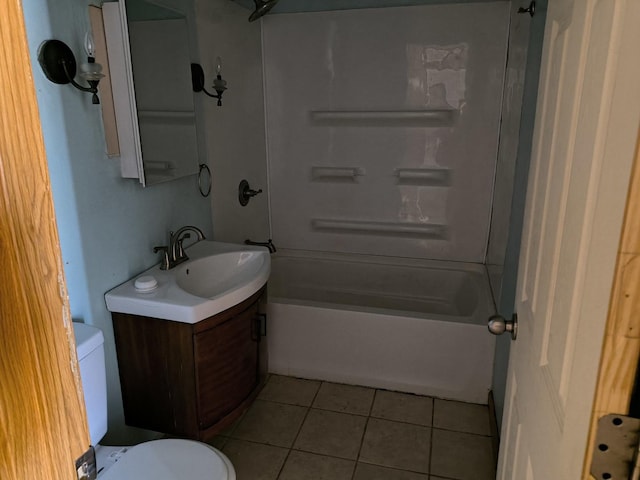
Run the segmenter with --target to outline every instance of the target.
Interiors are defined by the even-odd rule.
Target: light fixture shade
[[[214,89],[218,92],[223,91],[227,89],[226,84],[227,86],[227,81],[223,79],[222,79],[219,74],[213,81],[213,85]]]
[[[80,67],[80,72],[79,76],[87,81],[98,81],[105,76],[102,72],[102,66],[94,60],[92,63],[93,57],[89,57],[89,61],[81,64]]]

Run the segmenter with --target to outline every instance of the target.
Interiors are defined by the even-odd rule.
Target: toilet
[[[103,438],[107,431],[107,411],[106,378],[104,354],[104,337],[100,330],[92,326],[73,322],[78,358],[92,445],[95,445],[98,480],[190,480],[236,480],[235,471],[230,461],[223,453],[208,445],[197,441],[177,439],[163,439],[146,442],[130,447],[99,446],[98,442]]]

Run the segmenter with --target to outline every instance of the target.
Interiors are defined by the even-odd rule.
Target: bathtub
[[[272,373],[401,391],[469,402],[486,404],[491,386],[495,339],[487,330],[487,318],[495,312],[485,266],[478,264],[297,251],[278,251],[272,258],[272,271],[268,286],[268,333],[269,369]]]

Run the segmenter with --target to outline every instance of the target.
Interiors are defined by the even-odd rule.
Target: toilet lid
[[[235,474],[230,463],[222,454],[212,447],[196,441],[172,439],[163,439],[143,443],[130,448],[120,460],[99,476],[99,480],[186,480],[190,479],[207,480],[235,480]]]

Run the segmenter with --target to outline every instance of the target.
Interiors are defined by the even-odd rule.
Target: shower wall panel
[[[276,15],[264,18],[263,35],[272,232],[277,245],[285,248],[481,262],[485,261],[496,160],[508,27],[508,2],[409,7]]]

